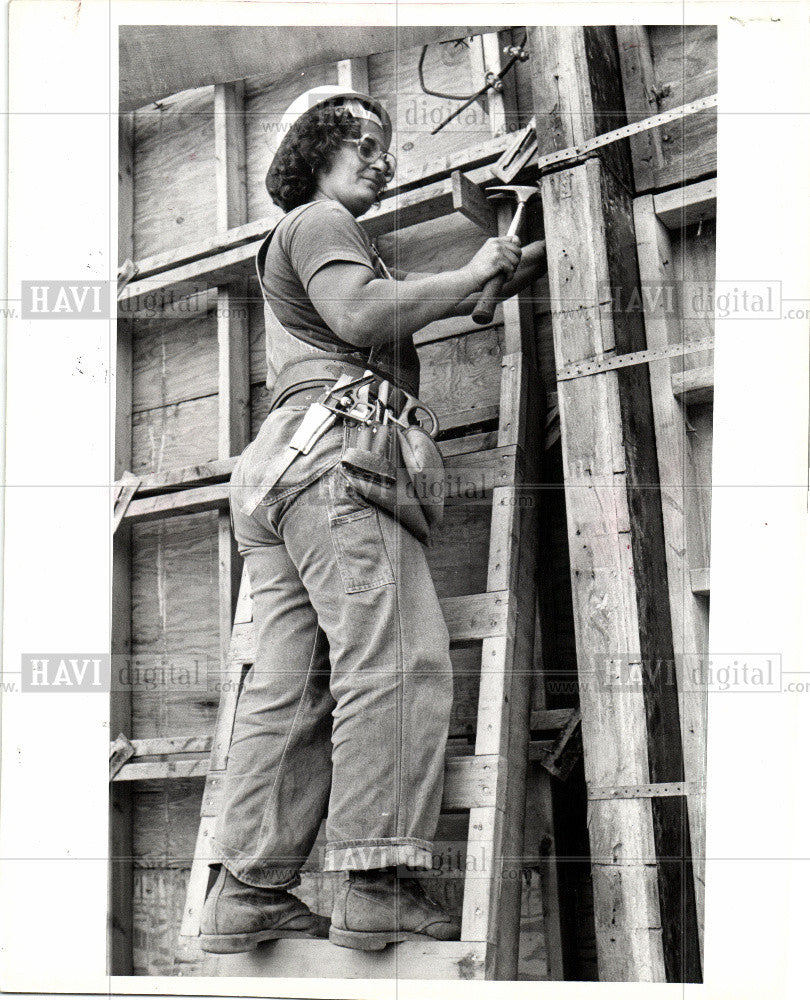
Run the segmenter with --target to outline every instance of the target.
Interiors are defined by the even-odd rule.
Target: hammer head
[[[533,197],[539,194],[539,187],[531,185],[501,185],[488,188],[486,192],[489,199],[497,199],[504,198],[511,194],[515,196],[517,205],[525,204]]]

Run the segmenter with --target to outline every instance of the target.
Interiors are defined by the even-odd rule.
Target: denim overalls
[[[445,753],[452,699],[452,679],[448,635],[422,545],[391,516],[355,494],[340,471],[343,429],[337,424],[268,491],[262,489],[271,463],[292,437],[306,408],[290,406],[271,411],[257,437],[238,459],[231,481],[231,516],[235,536],[250,578],[257,652],[239,699],[216,835],[215,856],[240,880],[253,886],[289,888],[300,883],[299,870],[309,855],[328,806],[325,855],[314,860],[325,870],[366,869],[394,865],[429,866],[442,797]],[[286,362],[327,353],[295,337],[275,318],[259,269],[265,305],[269,386]],[[378,356],[373,363],[384,370],[386,358]]]

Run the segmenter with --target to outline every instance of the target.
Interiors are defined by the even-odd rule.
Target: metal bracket
[[[696,341],[689,341],[666,348],[633,352],[605,359],[596,359],[579,362],[556,372],[557,382],[569,380],[617,369],[648,363],[652,361],[700,352],[714,349],[715,343],[713,338],[706,338]]]
[[[675,797],[698,793],[704,791],[704,787],[696,782],[670,782],[620,786],[606,786],[600,787],[588,786],[587,797],[589,801],[612,799],[630,799],[660,797]]]

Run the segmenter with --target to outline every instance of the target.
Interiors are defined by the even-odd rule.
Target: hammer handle
[[[506,275],[500,272],[488,280],[481,293],[472,313],[473,320],[480,325],[489,324],[492,320],[499,295],[506,281]],[[517,234],[522,219],[525,202],[520,202],[506,234],[507,239]]]

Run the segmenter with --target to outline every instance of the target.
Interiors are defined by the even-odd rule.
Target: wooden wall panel
[[[657,80],[662,87],[670,89],[660,102],[660,109],[664,111],[717,92],[717,27],[711,24],[692,24],[688,25],[654,25],[649,28],[650,39]]]
[[[445,271],[465,265],[482,245],[487,237],[483,230],[458,213],[409,227],[398,234],[387,234],[378,238],[377,245],[379,252],[388,265],[397,267],[404,271],[424,272],[428,273]]]
[[[134,793],[134,858],[134,975],[203,975],[203,957],[199,947],[178,936],[199,821],[199,815],[204,783],[202,779],[139,782]]]
[[[421,364],[421,398],[441,416],[464,410],[497,406],[499,402],[500,384],[500,361],[503,348],[503,327],[492,327],[422,345],[418,348]],[[264,385],[266,370],[264,351],[264,329],[260,305],[251,307],[250,322],[251,363],[251,433],[254,438],[269,410],[269,394]]]
[[[178,938],[177,929],[180,925],[185,902],[188,871],[161,867],[141,868],[136,862],[134,870],[134,883],[133,974],[137,976],[199,976],[204,974],[204,954],[196,947],[187,945]]]
[[[132,471],[148,473],[164,471],[192,464],[217,460],[217,434],[218,396],[213,395],[133,414],[133,431],[132,435],[133,463]]]
[[[167,681],[150,684],[145,676],[133,693],[131,738],[183,735],[208,735],[213,729],[219,695],[214,686],[219,668],[218,556],[216,511],[135,525],[133,531],[132,610],[132,655],[144,668],[166,666]],[[168,674],[168,667],[174,664],[175,675]]]
[[[135,113],[134,248],[136,260],[206,238],[212,234],[216,227],[213,104],[213,86],[172,96]]]
[[[454,694],[450,730],[452,735],[473,737],[476,729],[482,650],[482,645],[479,640],[451,645],[450,655],[453,667],[453,680]]]
[[[133,340],[133,408],[135,412],[197,398],[217,392],[217,334],[216,317],[212,312],[186,317],[177,317],[136,322]]]

